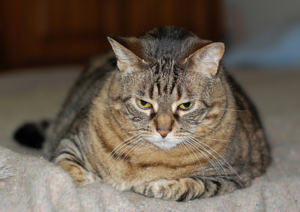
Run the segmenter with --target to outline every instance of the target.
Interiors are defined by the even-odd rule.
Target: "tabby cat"
[[[270,162],[269,149],[260,123],[253,106],[231,77],[226,74],[220,64],[225,48],[223,43],[200,39],[191,32],[172,27],[160,27],[149,32],[141,38],[125,38],[109,36],[108,39],[112,47],[113,51],[94,58],[90,64],[81,74],[57,117],[47,129],[45,151],[50,161],[58,165],[68,172],[78,187],[97,182],[102,182],[123,191],[130,190],[145,196],[170,200],[183,201],[214,196],[249,186],[252,179],[264,173]]]

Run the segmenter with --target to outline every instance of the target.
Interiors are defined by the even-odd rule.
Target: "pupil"
[[[182,105],[186,108],[188,108],[189,107],[191,103],[185,103]]]
[[[140,100],[141,104],[144,106],[148,103],[142,100]]]

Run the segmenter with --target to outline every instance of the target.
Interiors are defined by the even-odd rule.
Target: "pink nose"
[[[157,132],[161,134],[162,137],[166,137],[168,133],[172,132],[169,130],[157,130]]]

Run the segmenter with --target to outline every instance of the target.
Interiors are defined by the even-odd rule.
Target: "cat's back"
[[[116,69],[116,59],[112,51],[102,54],[93,57],[88,65],[81,73],[69,92],[65,101],[62,107],[55,120],[52,121],[46,134],[46,138],[45,151],[47,155],[54,149],[56,145],[73,127],[74,123],[81,123],[83,119],[85,119],[89,108],[94,97],[97,95],[104,85],[113,74]]]
[[[231,75],[227,74],[226,78],[235,99],[237,116],[236,136],[239,141],[240,148],[241,154],[247,155],[248,160],[251,165],[252,172],[255,177],[260,175],[265,172],[266,168],[271,162],[270,153],[269,155],[270,149],[266,141],[267,139],[263,131],[263,127],[257,110],[255,106],[247,95],[240,86]]]

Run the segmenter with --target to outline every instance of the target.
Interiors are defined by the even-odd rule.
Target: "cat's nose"
[[[172,130],[172,117],[170,115],[164,114],[159,114],[156,121],[156,130],[162,137],[166,137],[168,133],[170,133]]]
[[[162,137],[166,137],[169,132],[170,134],[171,130],[157,130],[158,133],[160,133]]]

